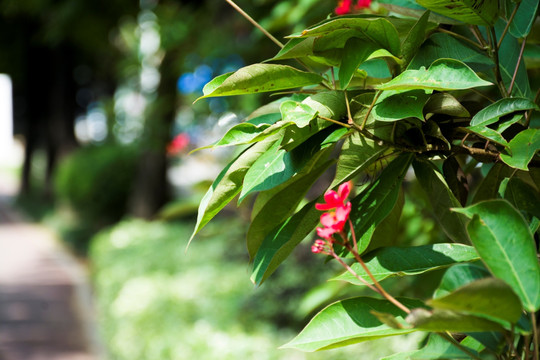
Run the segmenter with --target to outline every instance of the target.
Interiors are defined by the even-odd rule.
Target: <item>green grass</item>
[[[257,290],[250,282],[243,233],[246,225],[229,218],[214,221],[194,240],[186,254],[185,247],[193,227],[192,223],[177,224],[128,220],[95,236],[90,252],[99,313],[100,330],[111,359],[147,360],[166,359],[190,360],[195,359],[292,359],[377,359],[386,354],[406,349],[417,342],[407,337],[386,339],[318,353],[303,353],[292,349],[282,350],[277,348],[291,339],[308,322],[304,316],[314,305],[306,306],[302,299],[308,289],[324,282],[335,269],[324,263],[324,259],[309,253],[308,244],[283,265],[283,269]],[[340,292],[332,285],[323,297],[324,301]]]

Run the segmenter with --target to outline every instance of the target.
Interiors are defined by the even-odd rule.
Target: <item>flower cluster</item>
[[[335,9],[335,13],[338,15],[344,15],[349,13],[353,11],[352,6],[352,0],[340,0],[337,7]],[[355,6],[354,5],[354,10],[361,10],[359,9],[369,8],[371,3],[371,0],[358,0]]]
[[[325,193],[324,197],[325,203],[315,205],[317,210],[325,211],[330,210],[321,215],[320,221],[323,226],[316,229],[318,236],[326,240],[317,240],[312,247],[312,252],[317,253],[326,253],[325,247],[331,245],[335,233],[342,233],[349,216],[351,209],[351,203],[346,201],[351,189],[351,182],[347,182],[341,185],[340,185],[337,192],[331,190]]]

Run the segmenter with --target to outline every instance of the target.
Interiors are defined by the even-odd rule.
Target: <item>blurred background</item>
[[[399,337],[322,353],[307,354],[277,348],[292,338],[315,312],[331,300],[363,293],[343,284],[325,281],[340,269],[309,253],[310,240],[300,247],[270,280],[259,289],[250,284],[244,238],[249,219],[249,208],[228,208],[197,237],[186,253],[186,245],[194,225],[198,203],[221,168],[234,155],[234,149],[204,150],[188,155],[189,150],[213,143],[229,128],[269,99],[265,94],[205,100],[193,104],[205,83],[218,75],[273,56],[279,49],[222,0],[0,0],[0,221],[0,262],[22,267],[16,256],[32,260],[24,271],[0,279],[0,359],[351,359],[376,359],[386,354],[414,347],[419,338]],[[325,18],[333,12],[338,2],[310,0],[238,0],[238,4],[279,39]],[[52,313],[46,297],[40,297],[48,285],[40,265],[61,262],[69,275],[82,269],[74,287],[88,286],[83,303],[70,314]],[[415,217],[425,207],[422,198],[413,195],[403,211],[403,241],[418,244],[436,241],[437,228],[433,220]],[[69,333],[64,316],[74,315],[85,328],[78,353],[63,346],[67,335],[58,335],[56,349],[47,348],[47,335],[60,328]],[[35,324],[38,317],[52,321],[36,338],[21,326]],[[404,293],[408,283],[401,279],[391,286]],[[42,231],[53,231],[53,239],[41,240]],[[27,224],[40,226],[38,232],[25,231]],[[75,260],[57,262],[60,252]],[[43,250],[41,241],[52,241],[56,243]],[[30,302],[24,293],[34,294]]]

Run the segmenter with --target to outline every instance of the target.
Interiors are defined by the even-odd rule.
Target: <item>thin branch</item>
[[[508,97],[508,94],[504,85],[501,74],[500,67],[499,56],[497,46],[497,42],[495,30],[492,26],[487,33],[490,45],[490,54],[495,64],[495,75],[496,81],[502,96],[504,97]]]
[[[505,27],[497,44],[497,49],[499,49],[505,36],[509,29],[509,27],[513,20],[521,3],[521,1],[517,3]]]
[[[348,91],[344,90],[344,93],[346,105],[348,120],[348,124],[351,125],[353,124],[353,119],[351,113],[350,106],[348,98],[347,92]]]
[[[481,50],[485,50],[485,47],[478,43],[473,41],[470,39],[460,34],[441,28],[438,28],[437,31],[444,33],[445,33],[454,37],[462,40],[480,49]]]
[[[480,44],[483,46],[484,50],[488,48],[488,44],[487,43],[483,37],[477,26],[470,25],[472,26],[469,27],[471,31]]]
[[[375,95],[371,104],[360,127],[361,130],[363,130],[365,126],[369,116],[377,100],[382,93],[383,92],[379,90]]]
[[[532,333],[533,339],[534,348],[533,351],[533,359],[538,360],[539,358],[539,342],[538,337],[539,335],[536,320],[536,313],[532,311],[531,316],[532,320],[533,334]]]
[[[277,39],[265,29],[242,9],[236,4],[231,0],[226,0],[231,6],[249,21],[265,35],[277,45],[281,48],[285,46]]]
[[[379,293],[379,290],[372,285],[360,276],[347,264],[332,250],[330,250],[330,255],[332,255],[343,267],[357,279],[360,281],[369,288],[374,291],[378,293]]]
[[[336,120],[326,117],[319,115],[317,116],[322,119],[339,125],[350,129],[353,126],[344,123],[337,120]]]
[[[515,82],[516,78],[520,65],[526,43],[526,38],[528,37],[525,37],[522,42],[522,44],[519,55],[517,61],[517,62],[512,79],[508,90],[508,94],[511,95]]]

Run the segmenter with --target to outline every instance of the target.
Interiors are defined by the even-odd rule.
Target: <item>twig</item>
[[[369,288],[374,291],[378,293],[379,293],[379,290],[372,285],[360,276],[347,264],[331,249],[330,251],[330,255],[331,255],[350,273],[356,278]]]
[[[351,236],[353,240],[353,248],[358,254],[358,249],[356,236],[354,230],[352,220],[351,222],[350,218],[348,219],[351,231]]]
[[[487,43],[480,32],[478,28],[478,27],[471,25],[469,28],[475,37],[483,47],[484,49],[484,50],[489,47]]]
[[[508,94],[504,85],[501,74],[500,69],[499,56],[497,46],[497,42],[495,30],[493,27],[490,27],[488,32],[487,32],[490,45],[490,54],[495,64],[495,73],[496,81],[502,96],[504,97],[508,97]]]
[[[465,41],[470,44],[482,50],[485,50],[485,48],[480,44],[476,42],[475,42],[468,38],[460,34],[441,28],[438,28],[437,31],[447,34]]]
[[[380,89],[375,95],[371,104],[360,127],[360,130],[364,130],[364,128],[368,119],[369,116],[377,100],[382,93],[382,92]]]
[[[497,44],[497,49],[499,49],[505,36],[509,29],[509,27],[513,20],[521,3],[521,1],[517,3],[505,27]]]
[[[351,125],[353,124],[353,119],[351,113],[350,106],[348,98],[347,92],[348,91],[344,90],[344,93],[346,105],[348,120],[348,124]]]
[[[517,62],[512,79],[508,90],[508,94],[511,95],[513,87],[514,86],[518,71],[520,66],[521,60],[523,55],[527,37],[525,37],[522,42],[522,44],[519,55],[517,61]]]
[[[324,120],[337,124],[350,129],[353,126],[344,123],[337,120],[336,120],[326,117],[319,115],[318,116],[318,117]]]
[[[249,21],[265,35],[277,45],[281,48],[285,46],[277,39],[265,29],[242,9],[236,4],[231,0],[226,0],[231,6]]]
[[[532,333],[533,339],[534,348],[533,351],[533,359],[538,360],[539,358],[539,344],[538,335],[539,337],[538,330],[536,320],[536,316],[535,312],[532,312],[531,315],[532,320],[533,334]]]

